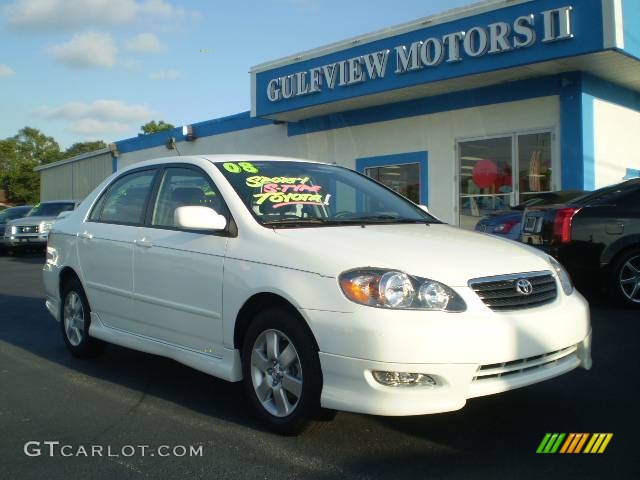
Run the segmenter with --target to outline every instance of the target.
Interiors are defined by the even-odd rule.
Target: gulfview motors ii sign
[[[452,64],[475,58],[506,53],[529,48],[539,43],[545,44],[573,39],[572,18],[573,6],[566,6],[534,14],[521,15],[510,23],[501,21],[482,26],[475,26],[464,31],[453,31],[442,36],[435,36],[411,43],[396,46],[392,49],[385,49],[271,79],[267,85],[266,94],[269,102],[279,102],[283,100],[319,93],[326,89],[332,90],[384,78],[390,74],[401,75],[420,70],[437,68],[444,63]],[[539,21],[542,30],[535,28]]]

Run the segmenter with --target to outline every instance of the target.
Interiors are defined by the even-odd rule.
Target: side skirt
[[[107,342],[140,351],[173,359],[178,362],[200,371],[231,382],[236,382],[242,380],[242,372],[239,350],[223,348],[222,357],[189,349],[170,343],[104,325],[97,314],[92,312],[89,335]]]

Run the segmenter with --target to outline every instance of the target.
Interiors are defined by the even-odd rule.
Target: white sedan
[[[56,223],[49,236],[44,277],[49,312],[60,322],[64,340],[74,356],[96,355],[107,342],[167,357],[220,378],[242,383],[257,413],[272,429],[285,434],[299,433],[314,420],[341,410],[378,415],[418,415],[462,409],[468,399],[533,384],[565,373],[577,367],[591,368],[589,307],[564,270],[553,258],[522,245],[448,226],[417,205],[367,177],[346,168],[303,160],[246,155],[214,155],[171,158],[142,162],[113,174],[85,199],[75,212]]]

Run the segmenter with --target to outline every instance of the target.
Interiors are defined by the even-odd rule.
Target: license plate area
[[[541,218],[533,216],[528,216],[525,221],[525,224],[523,230],[528,233],[540,233],[542,223]]]

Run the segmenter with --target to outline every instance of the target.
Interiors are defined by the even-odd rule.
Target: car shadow
[[[0,253],[0,258],[4,257],[3,261],[6,262],[22,264],[43,264],[45,259],[45,252],[38,250],[36,251],[32,251],[10,254],[8,254],[5,252]]]
[[[205,415],[251,428],[264,431],[262,425],[251,415],[242,399],[240,383],[231,383],[192,369],[170,359],[109,344],[103,355],[96,358],[80,359],[72,356],[63,341],[60,324],[51,317],[39,298],[0,294],[0,340],[37,356],[84,375],[115,384],[140,392],[141,396],[153,396]],[[35,259],[23,257],[16,261],[32,263]]]

